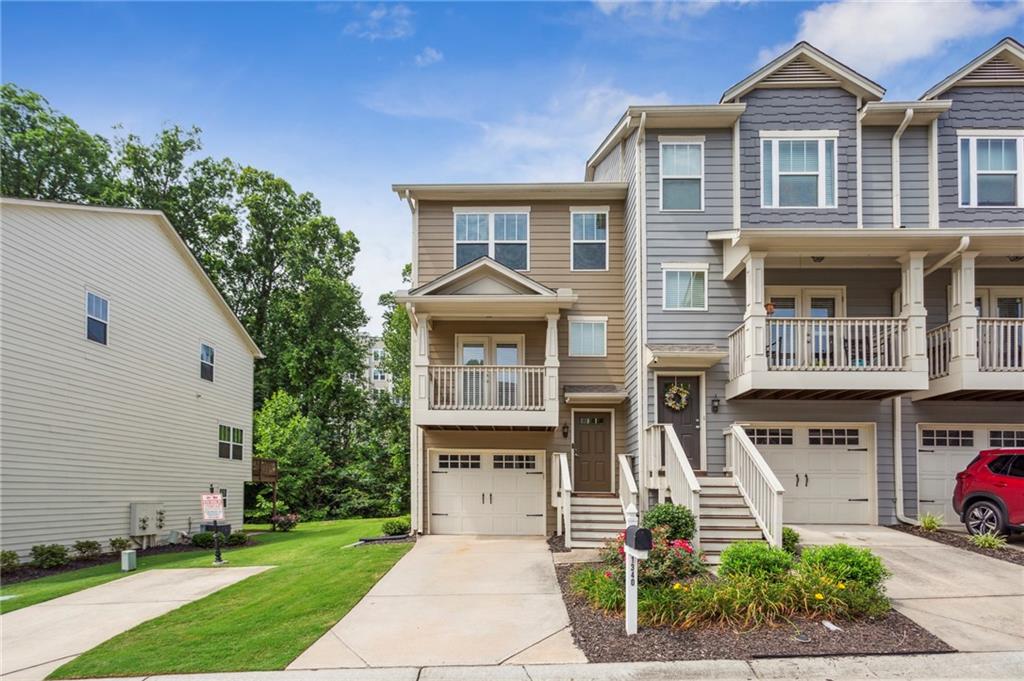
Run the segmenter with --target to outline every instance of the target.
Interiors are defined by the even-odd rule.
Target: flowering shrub
[[[653,528],[661,526],[667,527],[668,536],[673,539],[682,539],[691,540],[696,532],[696,524],[692,513],[687,507],[671,503],[662,503],[654,506],[643,515],[642,525],[646,528]]]
[[[667,584],[705,573],[707,568],[701,555],[687,539],[669,539],[667,526],[660,526],[652,529],[652,548],[647,559],[639,562],[639,584]],[[615,540],[609,542],[601,549],[600,556],[607,572],[612,575],[611,579],[621,584],[624,577],[625,532],[621,532]]]
[[[722,576],[733,575],[740,575],[769,578],[780,577],[786,574],[793,566],[794,561],[792,555],[781,548],[773,546],[763,542],[741,541],[729,545],[721,554],[721,563],[719,571]]]
[[[298,524],[299,518],[298,514],[290,513],[289,514],[275,515],[271,517],[271,523],[277,531],[287,532],[294,528]]]
[[[808,547],[802,553],[798,571],[803,572],[810,571],[831,576],[836,579],[859,583],[871,588],[878,587],[889,574],[879,557],[866,548],[859,548],[844,544]]]

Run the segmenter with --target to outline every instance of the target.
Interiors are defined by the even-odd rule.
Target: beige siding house
[[[133,536],[140,542],[164,542],[178,531],[197,530],[201,520],[199,496],[211,486],[227,493],[227,523],[242,525],[243,483],[251,478],[253,361],[262,355],[162,213],[4,199],[0,200],[0,261],[2,316],[0,331],[0,544],[24,555],[32,545],[91,539],[105,544],[110,538]]]

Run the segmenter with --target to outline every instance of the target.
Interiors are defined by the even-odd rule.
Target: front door
[[[611,414],[607,412],[576,412],[574,419],[574,458],[573,489],[582,492],[611,492]]]
[[[701,409],[700,378],[696,376],[660,376],[657,381],[658,419],[659,423],[672,425],[684,450],[691,467],[695,470],[701,470],[701,440],[700,436],[701,420]],[[677,410],[666,405],[665,395],[674,384],[683,388],[688,392],[686,407]]]

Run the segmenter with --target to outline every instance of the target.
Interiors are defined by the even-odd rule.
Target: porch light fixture
[[[718,414],[720,406],[720,400],[717,395],[712,398],[711,403],[711,407],[712,413]]]
[[[770,301],[765,304],[766,315],[772,316],[775,310],[775,306],[773,302]]]
[[[567,440],[569,436],[569,426],[567,422],[563,422],[561,429],[562,437]]]
[[[1024,256],[1020,255],[1009,255],[1011,256],[1007,256],[1009,262],[1014,263],[1020,262],[1020,261],[1024,260]]]
[[[822,256],[812,256],[811,258],[814,263],[820,263],[824,261],[826,257]]]

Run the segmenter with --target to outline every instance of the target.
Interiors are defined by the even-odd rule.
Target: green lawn
[[[293,532],[258,535],[258,546],[224,551],[230,566],[269,565],[277,566],[140,625],[104,643],[56,670],[49,678],[68,678],[232,671],[273,670],[282,669],[346,614],[393,564],[411,548],[411,543],[344,548],[362,536],[379,535],[381,520],[367,519],[302,524]],[[121,573],[111,574],[107,565],[14,586],[6,591],[37,602],[117,578]],[[167,554],[147,559],[141,568],[210,567],[211,555],[209,551],[199,553]],[[86,571],[93,574],[70,578]]]

